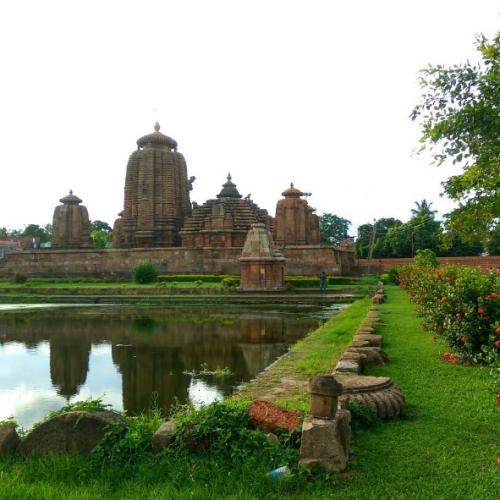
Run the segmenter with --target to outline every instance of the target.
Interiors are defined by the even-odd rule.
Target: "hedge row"
[[[184,282],[193,282],[200,281],[203,283],[220,283],[226,278],[231,278],[239,281],[239,277],[230,275],[196,275],[160,275],[157,277],[157,281],[166,283],[175,282],[179,283]]]
[[[423,263],[399,267],[397,277],[401,287],[407,290],[411,300],[416,304],[418,313],[423,319],[422,328],[437,337],[443,338],[460,359],[493,365],[498,362],[500,350],[500,279],[493,271],[487,275],[481,273],[480,269],[454,265],[439,267]]]

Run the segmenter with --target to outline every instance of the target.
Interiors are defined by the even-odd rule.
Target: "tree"
[[[30,224],[22,231],[22,236],[26,236],[38,239],[38,244],[50,242],[52,238],[52,224],[47,224],[42,227],[36,224]]]
[[[91,221],[90,227],[91,231],[91,236],[93,243],[96,248],[109,248],[111,245],[111,240],[112,230],[108,223],[99,220]]]
[[[428,202],[425,198],[420,202],[418,202],[418,201],[414,203],[416,207],[415,209],[411,209],[411,213],[415,216],[434,216],[434,214],[438,211],[434,210],[431,210],[432,202]]]
[[[476,66],[469,62],[447,68],[440,65],[421,70],[420,84],[423,90],[422,101],[411,112],[412,120],[420,119],[422,128],[421,144],[432,149],[434,159],[439,165],[448,159],[463,166],[462,173],[451,177],[443,183],[444,191],[451,199],[459,203],[458,208],[447,215],[446,224],[448,229],[459,232],[463,239],[470,241],[478,237],[486,242],[489,232],[498,227],[500,212],[500,177],[499,173],[500,155],[500,31],[490,42],[482,35],[475,40],[482,60]]]
[[[390,228],[401,225],[403,223],[399,220],[391,217],[378,219],[375,223],[375,240],[373,254],[373,258],[381,258],[393,256],[391,247],[386,243],[386,235]],[[365,258],[368,256],[370,240],[373,229],[373,224],[367,223],[358,227],[358,236],[356,242],[356,246],[357,256],[360,258]]]
[[[351,222],[346,219],[330,213],[326,213],[319,216],[320,233],[321,237],[321,242],[332,245],[339,245],[342,239],[346,238]]]

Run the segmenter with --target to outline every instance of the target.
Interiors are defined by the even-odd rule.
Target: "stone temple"
[[[191,206],[189,194],[195,177],[188,179],[186,163],[182,154],[177,151],[177,142],[160,132],[160,124],[156,122],[153,133],[144,136],[137,140],[138,149],[130,155],[127,166],[124,193],[124,208],[114,225],[113,232],[113,248],[140,248],[181,246],[179,232],[186,218],[191,215]]]
[[[90,224],[88,212],[86,207],[79,204],[83,201],[70,190],[68,195],[60,199],[62,205],[56,206],[53,217],[53,231],[52,248],[71,249],[88,248],[93,247],[90,232]]]
[[[275,243],[279,246],[296,245],[320,245],[319,220],[314,211],[302,197],[310,194],[304,193],[294,187],[292,182],[290,187],[282,193],[283,199],[278,201],[276,209],[276,214],[274,228]]]
[[[131,269],[140,262],[148,260],[163,274],[240,274],[240,266],[246,267],[245,274],[257,288],[263,285],[279,288],[283,275],[284,257],[287,275],[318,275],[322,270],[329,274],[349,274],[355,266],[353,247],[320,245],[319,221],[306,199],[307,194],[292,186],[282,193],[283,199],[277,201],[275,219],[248,197],[243,198],[229,174],[218,195],[202,204],[191,203],[190,194],[195,177],[189,177],[184,156],[177,151],[177,141],[160,132],[160,125],[156,122],[153,132],[137,139],[137,149],[130,155],[126,169],[123,208],[114,224],[112,249],[92,249],[88,211],[72,193],[62,199],[54,214],[53,248],[11,253],[0,261],[0,277],[21,273],[31,276],[130,276]],[[241,261],[247,234],[252,241],[269,239],[272,248],[271,255],[262,255],[260,260],[249,254]]]
[[[262,223],[270,231],[272,220],[267,211],[259,208],[249,197],[243,198],[232,181],[231,175],[228,174],[226,183],[224,183],[222,189],[215,199],[209,200],[200,206],[195,206],[191,217],[187,219],[181,231],[182,247],[210,247],[214,248],[225,247],[243,247],[248,232],[253,224]]]

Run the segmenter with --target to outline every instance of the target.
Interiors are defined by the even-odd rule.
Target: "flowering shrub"
[[[496,364],[500,350],[500,279],[493,273],[484,276],[479,269],[460,266],[450,266],[435,268],[428,265],[413,264],[399,268],[399,277],[400,286],[406,289],[411,299],[416,305],[418,314],[423,318],[422,328],[432,335],[444,339],[460,360],[473,360],[479,363]]]

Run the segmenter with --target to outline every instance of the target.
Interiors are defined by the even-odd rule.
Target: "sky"
[[[357,226],[381,217],[408,219],[415,200],[429,199],[442,217],[454,204],[441,195],[441,183],[459,167],[432,165],[428,154],[418,155],[420,127],[408,117],[421,95],[417,82],[418,70],[430,63],[448,65],[478,59],[473,39],[478,32],[491,37],[499,27],[500,6],[496,0],[392,0],[353,0],[346,2],[329,0],[92,1],[21,1],[0,3],[0,227],[21,228],[29,224],[50,224],[57,201],[72,189],[88,208],[91,219],[113,222],[122,209],[126,165],[139,137],[153,131],[154,121],[159,120],[162,132],[174,138],[186,159],[189,175],[197,176],[190,199],[199,203],[216,196],[229,171],[243,196],[251,193],[253,201],[274,215],[276,203],[290,183],[312,195],[308,201],[320,213],[330,212],[351,220],[351,234],[355,234]]]

